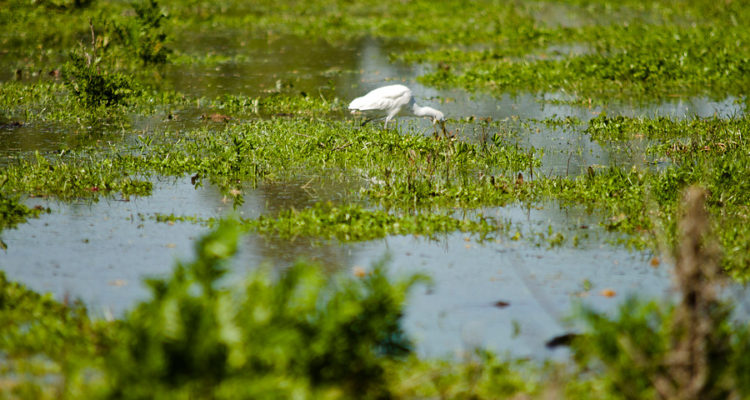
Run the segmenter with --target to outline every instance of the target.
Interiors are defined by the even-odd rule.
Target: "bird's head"
[[[445,117],[443,113],[438,110],[431,108],[429,110],[429,116],[431,117],[433,124],[440,123],[444,123],[445,119]],[[429,107],[424,107],[427,108]]]

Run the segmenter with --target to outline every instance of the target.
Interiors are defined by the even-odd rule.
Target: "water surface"
[[[557,357],[543,342],[570,329],[562,320],[578,302],[610,311],[630,293],[659,297],[670,296],[668,265],[651,266],[652,253],[630,252],[608,242],[615,238],[597,227],[598,216],[548,203],[541,206],[516,205],[483,211],[516,226],[525,238],[480,243],[457,232],[434,239],[398,235],[362,243],[347,244],[306,239],[286,240],[249,235],[244,238],[232,273],[239,275],[265,262],[282,267],[302,258],[322,262],[328,270],[349,273],[354,266],[368,267],[375,261],[389,255],[391,274],[425,272],[433,277],[434,287],[417,289],[410,298],[405,322],[407,330],[417,340],[419,354],[444,355],[481,346],[523,357]],[[548,101],[568,98],[562,93],[524,93],[495,97],[452,89],[426,88],[415,80],[430,67],[389,62],[389,44],[371,39],[334,45],[321,41],[311,42],[287,38],[240,38],[226,32],[189,38],[183,50],[207,56],[225,57],[228,61],[195,66],[171,65],[163,74],[169,86],[188,95],[213,97],[228,94],[259,96],[278,90],[349,100],[383,84],[400,83],[410,85],[419,103],[441,109],[466,140],[478,140],[482,131],[480,116],[506,123],[490,128],[506,136],[509,143],[544,150],[544,168],[536,173],[552,175],[576,175],[592,165],[643,162],[642,148],[636,143],[630,148],[608,148],[592,141],[582,132],[586,121],[606,111],[607,115],[692,117],[713,115],[730,116],[744,111],[733,99],[679,98],[653,104],[612,103],[605,108],[575,106]],[[193,242],[208,230],[203,225],[187,223],[157,223],[153,217],[158,213],[210,218],[235,213],[246,218],[346,197],[347,189],[315,176],[245,188],[244,203],[237,208],[214,187],[193,188],[188,177],[157,180],[151,197],[67,203],[31,198],[26,203],[50,207],[53,212],[1,234],[9,249],[0,255],[0,265],[11,279],[20,281],[41,292],[51,292],[59,299],[80,297],[97,317],[119,316],[148,295],[141,279],[169,274],[176,260],[191,258]],[[0,150],[9,158],[34,150],[51,151],[93,140],[129,140],[128,133],[99,133],[39,123],[0,131]],[[133,118],[136,132],[189,129],[201,125],[199,109],[180,110],[181,120],[172,122],[163,115]],[[551,118],[575,117],[585,122],[581,128],[555,129],[532,123],[533,129],[521,129],[521,122]],[[581,238],[580,244],[550,248],[544,240],[532,240],[550,229]],[[404,134],[432,134],[430,121],[402,119],[398,121]],[[602,289],[612,289],[614,297],[601,296]],[[475,123],[457,123],[474,115]]]

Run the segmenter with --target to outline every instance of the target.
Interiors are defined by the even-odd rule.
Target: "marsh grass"
[[[748,395],[745,382],[748,372],[746,363],[738,355],[750,342],[746,322],[732,321],[731,306],[719,298],[718,290],[724,278],[719,266],[720,248],[710,233],[711,226],[705,205],[707,194],[703,189],[691,187],[685,191],[683,208],[679,224],[680,240],[674,251],[676,260],[674,275],[679,298],[678,305],[667,305],[630,298],[620,307],[619,314],[612,317],[590,310],[583,311],[583,318],[589,325],[589,332],[574,341],[575,353],[580,365],[597,371],[609,387],[610,393],[617,394],[617,398],[638,399],[646,397],[664,399],[710,399],[743,398]]]
[[[430,61],[455,66],[450,69],[439,69],[420,78],[423,83],[439,86],[460,86],[475,90],[482,89],[497,92],[560,92],[573,93],[585,99],[637,98],[652,101],[670,96],[705,94],[713,96],[742,95],[748,84],[746,80],[749,54],[736,44],[745,40],[747,34],[744,30],[717,26],[694,28],[654,26],[614,26],[607,28],[598,27],[596,32],[589,32],[597,51],[591,54],[573,55],[560,59],[516,60],[505,57],[494,57],[484,54],[472,56],[470,52],[430,55]]]
[[[27,219],[37,217],[42,213],[51,211],[48,208],[40,207],[29,208],[17,197],[0,192],[0,232],[5,229],[12,228],[27,221]],[[0,235],[0,248],[5,249],[6,245],[2,240]],[[2,183],[0,183],[0,187],[2,187]]]
[[[743,177],[748,173],[747,144],[743,134],[748,128],[748,118],[743,115],[726,119],[716,117],[679,120],[664,118],[651,119],[614,117],[601,117],[591,121],[586,131],[596,140],[629,141],[639,136],[651,141],[646,150],[650,157],[669,160],[669,165],[665,168],[639,172],[643,179],[628,181],[636,187],[642,187],[656,203],[656,219],[645,217],[653,221],[662,220],[670,245],[676,244],[677,233],[675,219],[670,217],[676,213],[680,192],[686,187],[697,184],[707,188],[707,206],[713,216],[713,228],[725,253],[721,264],[736,278],[744,279],[749,264],[745,255],[746,249],[747,202],[748,184]],[[629,217],[640,213],[626,212]]]
[[[195,2],[27,1],[10,0],[0,3],[2,62],[17,80],[0,82],[0,120],[28,123],[53,120],[62,127],[91,126],[106,140],[108,129],[120,129],[126,140],[95,142],[53,152],[19,155],[0,170],[0,228],[10,228],[46,210],[24,207],[23,196],[53,197],[66,201],[150,195],[155,177],[191,177],[196,187],[209,182],[240,204],[242,189],[316,174],[331,181],[356,180],[342,201],[281,210],[221,228],[198,241],[195,261],[179,264],[172,276],[151,281],[152,298],[115,323],[91,322],[81,306],[54,302],[2,277],[0,285],[2,371],[12,383],[0,385],[10,396],[42,398],[110,396],[252,397],[274,392],[279,397],[388,397],[495,398],[499,396],[556,396],[564,389],[570,398],[715,398],[748,395],[748,326],[728,322],[728,307],[716,299],[711,285],[716,264],[737,280],[748,280],[749,260],[747,118],[631,118],[602,115],[587,122],[576,119],[540,121],[555,126],[572,126],[606,148],[646,140],[646,166],[610,165],[575,176],[540,175],[544,150],[509,143],[534,121],[520,121],[520,128],[498,121],[455,120],[479,130],[479,141],[452,136],[438,139],[409,125],[396,132],[358,124],[343,117],[346,101],[324,93],[297,93],[279,82],[275,91],[259,97],[230,94],[214,98],[195,98],[164,89],[163,65],[176,57],[181,66],[244,60],[221,52],[195,57],[170,50],[171,41],[184,39],[183,31],[208,32],[219,29],[272,40],[276,37],[337,42],[373,37],[403,43],[390,58],[427,66],[421,83],[503,93],[566,93],[568,104],[587,107],[624,99],[650,104],[673,96],[744,97],[749,86],[748,9],[742,1],[654,1],[570,0],[559,6],[576,16],[599,17],[562,26],[536,17],[547,2],[478,2],[388,1],[377,3],[326,1]],[[477,210],[514,203],[541,204],[552,201],[597,212],[605,229],[625,234],[622,241],[639,249],[685,246],[677,255],[682,302],[674,307],[628,300],[617,317],[585,314],[594,331],[579,351],[586,375],[559,373],[566,386],[536,371],[519,373],[523,363],[510,364],[482,351],[460,362],[407,359],[409,344],[398,326],[407,292],[419,278],[391,283],[377,266],[365,280],[326,281],[318,267],[302,264],[276,278],[266,271],[253,275],[237,293],[216,285],[243,229],[286,238],[307,237],[353,241],[403,234],[436,235],[465,230],[489,238],[513,233],[507,223],[486,218]],[[171,127],[172,110],[189,108],[209,117],[186,128]],[[136,132],[130,123],[133,115],[163,115],[163,129]],[[680,226],[681,192],[697,183],[708,193],[691,196],[687,222]],[[566,236],[550,229],[542,240],[552,248],[568,242]],[[156,215],[158,220],[220,224],[180,215]],[[709,225],[724,252],[719,260],[706,236]],[[586,51],[551,55],[549,48],[579,45]],[[704,197],[710,219],[695,205]]]
[[[25,371],[1,389],[12,395],[42,398],[114,397],[122,398],[202,396],[234,398],[296,395],[303,398],[393,397],[494,398],[631,398],[698,399],[747,396],[747,367],[743,352],[750,344],[747,326],[730,320],[729,307],[717,297],[716,286],[721,278],[718,247],[711,239],[704,190],[690,189],[680,222],[681,240],[676,252],[676,281],[681,301],[675,306],[629,300],[623,304],[619,317],[588,311],[581,315],[593,329],[574,340],[575,356],[585,371],[574,371],[562,365],[537,366],[524,360],[509,361],[483,350],[468,352],[459,360],[424,360],[410,354],[410,343],[399,325],[408,291],[425,277],[389,278],[381,263],[353,276],[324,277],[320,267],[299,262],[285,271],[255,270],[239,284],[226,285],[221,279],[231,267],[241,230],[237,222],[223,221],[196,243],[194,260],[177,263],[172,275],[147,281],[152,294],[119,322],[91,322],[82,306],[60,304],[0,277],[0,315],[6,327],[0,335],[0,347],[13,363],[5,364],[8,372]]]
[[[369,202],[370,206],[402,212],[433,213],[437,217],[456,207],[467,209],[500,206],[516,202],[532,203],[553,200],[582,206],[603,216],[601,225],[608,230],[628,234],[618,240],[634,248],[657,250],[661,235],[666,234],[667,243],[676,242],[675,215],[681,189],[697,182],[710,189],[709,205],[717,216],[717,233],[726,252],[722,265],[734,278],[745,279],[747,269],[746,194],[744,179],[746,166],[744,131],[748,125],[745,117],[676,120],[668,118],[650,119],[600,116],[584,124],[579,120],[541,122],[579,129],[601,144],[647,140],[644,167],[612,165],[575,176],[540,175],[542,150],[509,144],[506,139],[531,126],[489,122],[482,124],[483,139],[435,138],[417,130],[385,131],[373,126],[358,127],[353,121],[334,119],[342,105],[341,100],[280,91],[260,98],[234,95],[211,100],[198,99],[199,106],[235,117],[223,123],[205,121],[200,127],[180,132],[167,131],[147,134],[126,146],[119,143],[18,159],[2,172],[7,178],[6,191],[63,198],[98,198],[103,195],[149,195],[153,176],[191,176],[194,184],[212,183],[228,195],[243,186],[254,187],[261,183],[284,182],[301,175],[317,175],[356,181],[347,194],[348,201]],[[668,158],[669,166],[651,169],[650,161]],[[327,235],[339,236],[332,224]],[[243,196],[228,196],[240,205]],[[485,234],[479,224],[470,229]],[[187,105],[188,99],[174,97]]]

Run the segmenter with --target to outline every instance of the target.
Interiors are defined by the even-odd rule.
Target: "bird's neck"
[[[434,109],[430,107],[424,107],[420,106],[415,103],[412,106],[412,111],[414,115],[419,117],[428,116],[433,116],[434,118],[435,112],[434,114]]]

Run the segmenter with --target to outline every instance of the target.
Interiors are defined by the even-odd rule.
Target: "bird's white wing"
[[[372,110],[390,110],[401,107],[409,103],[412,97],[411,92],[408,88],[402,85],[391,85],[376,89],[368,93],[364,96],[355,99],[349,104],[349,109],[365,111]]]

